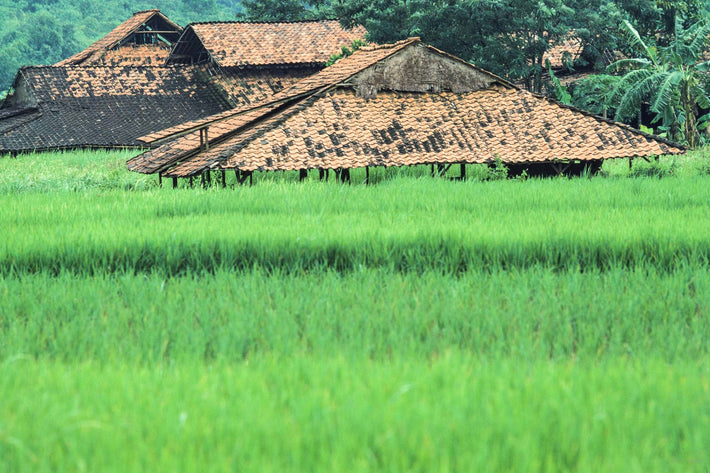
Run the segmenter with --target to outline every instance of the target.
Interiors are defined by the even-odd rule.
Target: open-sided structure
[[[509,164],[545,163],[562,168],[572,162],[598,164],[602,159],[682,153],[683,149],[676,144],[522,90],[503,79],[423,43],[416,37],[399,43],[365,48],[254,107],[244,107],[145,136],[141,140],[151,144],[170,139],[174,140],[127,162],[130,170],[174,177],[189,177],[212,170],[235,170],[241,177],[254,171],[328,169],[435,164],[439,165],[489,163],[499,160]]]
[[[104,65],[116,66],[137,65],[163,65],[167,59],[173,46],[183,31],[182,27],[172,21],[158,10],[154,9],[137,12],[130,18],[118,26],[102,38],[94,43],[86,49],[56,64],[58,66],[81,66]]]

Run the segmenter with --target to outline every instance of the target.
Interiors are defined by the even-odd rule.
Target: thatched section
[[[397,166],[422,164],[491,163],[499,159],[506,163],[564,163],[575,161],[597,163],[602,159],[645,156],[685,152],[678,145],[524,91],[498,77],[424,44],[415,38],[392,45],[366,48],[275,96],[266,104],[228,112],[141,138],[149,143],[184,134],[174,141],[128,162],[129,169],[141,172],[161,172],[163,176],[186,177],[217,169],[232,169],[241,173],[276,170],[341,169],[375,166]]]

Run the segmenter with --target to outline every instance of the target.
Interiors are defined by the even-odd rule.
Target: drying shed
[[[169,139],[173,141],[130,160],[128,166],[130,170],[173,177],[190,177],[212,170],[235,170],[241,178],[255,171],[326,169],[344,170],[371,166],[438,165],[490,163],[500,160],[510,165],[544,163],[561,169],[575,161],[597,164],[603,159],[684,153],[680,146],[660,138],[527,92],[492,74],[423,43],[416,37],[394,44],[364,48],[255,107],[244,107],[145,136],[141,140],[152,144]]]
[[[115,28],[105,36],[84,50],[56,64],[56,66],[81,66],[104,65],[118,66],[135,65],[163,65],[167,59],[174,43],[178,40],[183,30],[181,26],[173,22],[158,9],[135,12],[130,18]]]
[[[185,32],[158,10],[145,10],[137,13],[87,49],[51,67],[25,67],[19,71],[13,86],[14,91],[0,106],[0,153],[7,153],[81,147],[125,147],[141,145],[136,139],[147,132],[159,130],[236,107],[251,106],[321,70],[331,53],[365,34],[363,29],[348,31],[341,29],[336,21],[288,23],[284,24],[212,23],[191,25]],[[179,40],[187,50],[209,47],[230,51],[234,59],[237,50],[244,55],[237,66],[223,66],[210,60],[188,61],[168,60],[172,45]],[[261,59],[254,59],[253,50],[261,51]],[[289,55],[305,62],[292,62]],[[241,33],[245,38],[232,36]]]
[[[148,130],[159,130],[188,120],[192,120],[229,109],[229,104],[199,69],[133,66],[96,66],[92,67],[70,66],[40,66],[22,68],[15,81],[14,92],[6,101],[0,112],[0,152],[16,153],[30,151],[84,147],[121,147],[142,145],[136,139]]]

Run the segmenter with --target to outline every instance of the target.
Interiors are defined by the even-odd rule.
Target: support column
[[[366,173],[365,184],[368,185],[369,185],[370,181],[370,177],[369,166],[366,166]]]
[[[175,189],[178,187],[178,179],[177,177],[173,177],[172,180],[172,188]]]
[[[226,172],[223,168],[223,170],[221,170],[222,188],[226,188]]]
[[[308,170],[306,169],[300,169],[299,172],[299,181],[304,181],[308,176]]]
[[[465,163],[461,163],[460,166],[460,178],[461,180],[465,180],[466,178],[466,165]]]
[[[158,176],[158,181],[159,187],[162,187],[162,175],[159,171]]]

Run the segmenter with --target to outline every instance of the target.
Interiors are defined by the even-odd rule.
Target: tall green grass
[[[130,153],[71,152],[0,159],[0,472],[153,471],[340,471],[703,472],[710,466],[710,274],[710,199],[707,152],[700,150],[687,159],[663,157],[659,162],[605,163],[605,176],[586,179],[487,181],[485,169],[476,167],[466,183],[430,178],[426,168],[375,170],[372,186],[297,181],[297,173],[258,175],[254,187],[158,189],[156,178],[129,173],[122,164]]]
[[[208,367],[198,363],[185,363],[161,369],[127,367],[123,365],[98,366],[90,362],[66,364],[17,359],[0,362],[0,467],[11,473],[74,471],[141,472],[148,471],[195,472],[452,472],[462,471],[579,472],[705,472],[710,461],[710,398],[708,365],[690,361],[670,365],[654,360],[618,360],[592,366],[572,361],[559,363],[489,362],[458,352],[451,352],[425,363],[418,360],[398,359],[387,362],[330,357],[266,357],[243,363],[218,364]]]
[[[518,359],[524,362],[574,359],[603,360],[616,358],[674,360],[701,359],[710,353],[710,275],[704,268],[666,274],[652,268],[581,273],[536,268],[523,271],[468,272],[456,277],[433,272],[401,274],[383,270],[364,270],[352,273],[268,274],[262,271],[167,278],[156,276],[118,276],[84,277],[66,274],[54,278],[46,274],[0,279],[0,333],[4,334],[0,350],[0,360],[19,355],[68,363],[88,361],[103,363],[122,362],[148,365],[177,362],[240,362],[265,354],[283,358],[298,355],[322,357],[337,354],[355,359],[430,358],[454,348],[489,360]]]
[[[301,185],[277,182],[225,192],[195,190],[135,192],[0,194],[0,226],[5,231],[0,243],[0,273],[72,271],[83,275],[111,272],[161,272],[168,274],[260,267],[290,271],[330,268],[349,271],[364,266],[397,270],[461,272],[471,268],[524,268],[539,265],[564,269],[602,269],[621,266],[649,265],[666,270],[691,265],[707,265],[710,254],[710,178],[700,177],[675,180],[651,179],[615,180],[611,179],[473,182],[458,183],[429,179],[400,179],[376,186],[336,186],[314,182]]]

